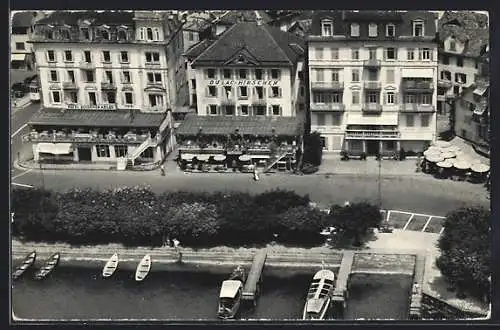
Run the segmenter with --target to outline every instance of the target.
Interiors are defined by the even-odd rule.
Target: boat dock
[[[416,261],[414,271],[414,283],[412,287],[412,291],[410,297],[409,320],[418,320],[422,318],[422,306],[423,288],[423,284],[426,259],[424,255],[416,254]]]
[[[259,297],[261,292],[262,278],[262,274],[266,260],[267,256],[267,249],[262,249],[256,253],[253,259],[252,265],[243,289],[242,295],[242,299],[245,301],[252,302],[254,306],[256,306],[258,297]]]

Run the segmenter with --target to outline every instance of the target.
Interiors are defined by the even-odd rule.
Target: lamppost
[[[381,184],[381,164],[382,158],[380,153],[379,151],[378,160],[378,200],[379,208],[383,207],[382,206],[382,201]]]

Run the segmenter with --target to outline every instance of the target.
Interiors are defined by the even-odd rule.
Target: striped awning
[[[73,147],[72,144],[68,143],[39,143],[38,146],[38,151],[42,153],[47,153],[56,155],[67,154],[71,153],[73,151]]]
[[[11,61],[25,61],[26,55],[27,54],[11,54]]]

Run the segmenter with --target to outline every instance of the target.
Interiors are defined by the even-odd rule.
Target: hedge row
[[[27,240],[51,242],[60,241],[75,244],[93,244],[120,243],[130,246],[144,245],[157,246],[162,245],[166,237],[179,239],[184,246],[237,245],[271,242],[275,241],[300,245],[311,245],[322,243],[325,239],[319,233],[325,226],[336,225],[343,233],[357,238],[358,234],[350,233],[345,223],[349,216],[340,216],[338,210],[329,215],[309,206],[310,200],[308,196],[301,196],[292,191],[280,190],[272,190],[256,195],[238,192],[224,193],[201,193],[179,192],[156,194],[146,187],[134,187],[100,191],[85,189],[74,189],[63,193],[34,189],[15,189],[11,195],[12,211],[16,213],[13,228],[13,234]],[[362,208],[371,207],[369,214],[380,214],[375,207],[360,204]],[[376,221],[367,222],[368,226],[377,226]]]

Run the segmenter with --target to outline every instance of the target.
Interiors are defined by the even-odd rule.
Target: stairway
[[[129,154],[126,156],[127,160],[127,168],[133,167],[134,165],[135,159],[139,157],[142,152],[143,152],[149,147],[153,145],[153,141],[151,137],[148,137],[148,138]]]
[[[274,155],[268,160],[268,164],[266,166],[263,171],[263,173],[269,172],[273,166],[279,162],[282,158],[290,154],[288,153],[290,152],[286,151],[284,152],[278,153]]]

